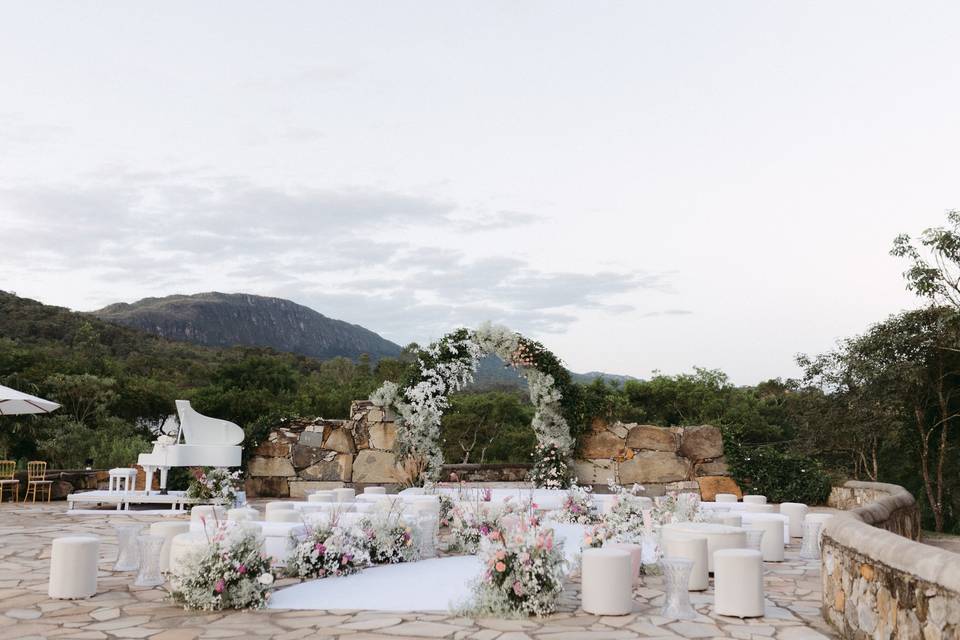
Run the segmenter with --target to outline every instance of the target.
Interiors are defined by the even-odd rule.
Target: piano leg
[[[160,493],[162,495],[167,495],[167,487],[166,489],[168,470],[169,472],[169,467],[160,466],[160,483],[159,485],[161,490]]]
[[[154,470],[153,466],[144,465],[143,467],[145,475],[145,494],[149,495],[152,488],[152,482]]]

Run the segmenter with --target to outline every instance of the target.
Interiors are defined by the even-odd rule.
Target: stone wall
[[[393,451],[395,431],[393,418],[367,401],[354,401],[351,406],[351,418],[345,420],[303,419],[286,421],[272,430],[267,439],[253,451],[246,468],[246,490],[249,496],[304,497],[309,491],[351,484],[366,485],[380,485],[397,483],[398,478]]]
[[[667,428],[650,425],[618,422],[611,424],[601,420],[595,420],[589,433],[583,435],[574,465],[574,473],[582,484],[605,485],[612,480],[624,485],[638,483],[644,485],[665,485],[669,483],[719,477],[726,479],[729,474],[724,456],[722,436],[719,428],[709,425]],[[731,490],[732,480],[728,480],[720,490]]]
[[[44,479],[52,481],[51,490],[51,500],[63,500],[71,493],[79,491],[99,489],[106,489],[108,484],[108,470],[47,470]],[[18,470],[14,477],[20,481],[20,498],[23,499],[27,484],[27,474],[25,470]],[[9,488],[4,489],[4,500],[8,499],[9,494]],[[42,490],[45,496],[45,489],[39,489],[38,496]]]
[[[823,534],[822,572],[824,617],[842,637],[852,639],[943,640],[960,637],[960,555],[915,541],[920,538],[919,511],[912,495],[897,485],[878,483],[848,482],[831,493],[831,504],[848,510],[828,521]]]
[[[396,484],[400,479],[392,451],[396,433],[393,417],[366,401],[354,401],[351,406],[351,418],[344,420],[304,419],[285,422],[272,430],[268,438],[253,451],[246,469],[246,490],[250,496],[302,497],[311,490],[351,484],[362,486]],[[716,491],[740,493],[728,475],[720,430],[710,425],[665,428],[648,425],[596,422],[582,440],[573,471],[581,484],[591,484],[602,490],[612,479],[624,485],[643,484],[649,495],[661,495],[671,484],[697,481],[705,499],[711,499]],[[531,465],[517,464],[493,465],[445,465],[442,476],[446,482],[454,472],[458,480],[468,482],[522,482]]]

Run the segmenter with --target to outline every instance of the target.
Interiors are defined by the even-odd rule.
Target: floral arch
[[[443,412],[449,405],[448,395],[461,389],[472,381],[480,359],[487,355],[495,354],[527,380],[531,403],[535,410],[531,425],[538,441],[538,454],[531,477],[539,486],[562,486],[567,482],[565,478],[556,477],[556,465],[544,464],[550,457],[565,460],[572,452],[574,441],[567,418],[571,397],[567,392],[572,387],[569,374],[557,357],[540,344],[502,326],[485,323],[475,330],[457,329],[419,352],[417,365],[402,383],[387,381],[369,397],[376,406],[393,410],[397,417],[397,434],[395,450],[399,459],[416,461],[422,466],[421,475],[424,480],[435,481],[439,478],[443,461],[440,439],[440,426]]]

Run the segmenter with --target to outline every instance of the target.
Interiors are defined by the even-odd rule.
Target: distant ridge
[[[314,310],[286,299],[241,293],[208,292],[195,294],[145,298],[132,303],[115,303],[90,313],[99,319],[116,324],[141,330],[167,339],[214,347],[258,346],[320,359],[343,357],[355,360],[366,353],[373,362],[385,357],[396,357],[402,352],[402,347],[361,326],[328,317]],[[480,361],[475,378],[478,389],[493,387],[525,388],[525,381],[512,369],[506,366],[495,356],[488,356]],[[570,372],[574,381],[587,384],[600,377],[620,383],[635,378],[598,372],[581,374]]]
[[[403,350],[400,346],[363,327],[327,317],[309,308],[285,299],[238,293],[209,292],[190,295],[173,295],[160,298],[145,298],[133,303],[115,303],[91,313],[102,320],[142,330],[169,339],[210,346],[261,346],[321,359],[340,357],[355,359],[366,353],[374,362],[384,357],[395,357]]]

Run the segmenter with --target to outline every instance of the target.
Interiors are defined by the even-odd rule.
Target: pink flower
[[[223,579],[219,579],[216,583],[214,589],[215,593],[221,593],[224,591],[225,587],[225,583]]]
[[[506,570],[506,565],[502,562],[497,562],[495,566],[496,571],[498,572],[502,572]]]
[[[238,574],[242,575],[246,573],[247,569],[245,565],[244,564],[240,564],[237,569]]]
[[[523,595],[523,591],[521,583],[519,581],[515,581],[513,585],[513,589],[514,593],[518,596],[522,596]]]

